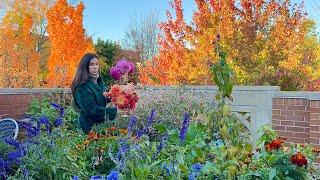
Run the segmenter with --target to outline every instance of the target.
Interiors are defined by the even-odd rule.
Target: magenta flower
[[[134,63],[131,62],[124,59],[123,59],[119,61],[118,61],[116,65],[117,66],[115,66],[110,69],[110,73],[111,77],[112,77],[117,80],[120,80],[121,78],[124,74],[128,74],[132,75],[135,71],[135,67]]]
[[[134,64],[131,62],[123,59],[119,61],[118,61],[116,65],[116,69],[117,68],[121,71],[121,75],[122,74],[128,73],[133,74],[135,70]]]
[[[110,76],[115,79],[118,80],[120,80],[122,75],[120,70],[116,67],[112,67],[110,70]]]

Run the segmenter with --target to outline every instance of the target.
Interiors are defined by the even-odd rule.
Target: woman
[[[92,53],[86,53],[82,58],[78,66],[77,72],[75,77],[71,85],[71,88],[75,103],[75,104],[81,111],[79,120],[80,126],[85,133],[89,132],[94,124],[100,123],[106,120],[114,120],[116,116],[117,112],[117,108],[106,108],[106,103],[110,102],[110,100],[107,100],[103,94],[106,89],[105,85],[100,75],[99,61],[98,56]]]

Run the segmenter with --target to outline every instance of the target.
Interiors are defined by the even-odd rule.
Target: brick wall
[[[288,138],[286,142],[291,143],[303,144],[307,143],[312,145],[316,148],[320,148],[320,100],[310,100],[306,98],[273,98],[272,115],[272,122],[274,129],[278,132],[280,136],[284,136]],[[316,161],[320,163],[319,157]]]
[[[61,90],[50,89],[52,90],[46,89],[0,89],[0,119],[7,118],[7,117],[16,119],[18,120],[23,118],[27,110],[29,104],[31,100],[35,98],[40,99],[44,96],[44,95],[50,98],[55,102],[59,102],[64,101],[63,104],[67,103],[67,104],[71,102],[71,97],[70,90],[60,89]]]
[[[8,117],[16,119],[21,119],[26,111],[29,103],[33,98],[40,98],[41,96],[41,94],[31,94],[33,95],[27,94],[2,94],[4,95],[0,95],[0,119]]]

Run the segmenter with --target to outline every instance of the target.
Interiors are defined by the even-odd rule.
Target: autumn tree
[[[159,55],[154,57],[152,62],[149,62],[140,69],[141,74],[140,79],[142,83],[151,84],[211,84],[211,78],[208,70],[210,64],[215,62],[217,58],[213,50],[213,44],[218,33],[221,38],[221,47],[228,52],[228,60],[236,74],[234,81],[238,84],[251,85],[279,85],[285,90],[308,89],[308,85],[313,84],[318,77],[315,73],[319,68],[319,59],[315,55],[316,46],[313,44],[319,44],[313,31],[315,26],[313,22],[307,17],[302,5],[292,5],[289,0],[271,0],[267,1],[257,0],[226,0],[222,1],[218,0],[195,0],[197,8],[193,15],[192,21],[189,25],[184,21],[182,5],[182,0],[175,0],[171,3],[173,10],[174,16],[167,10],[168,21],[159,24],[163,34],[159,38]]]
[[[90,52],[94,50],[93,44],[90,38],[85,35],[85,31],[83,27],[83,14],[84,6],[81,1],[76,7],[74,7],[68,4],[67,0],[58,0],[53,6],[47,13],[48,25],[47,29],[48,29],[49,38],[51,46],[51,50],[50,55],[48,61],[48,68],[49,72],[48,77],[48,87],[66,87],[70,85],[73,78],[76,72],[76,69],[81,58],[86,52]]]
[[[44,17],[43,13],[50,7],[50,1],[34,0],[2,0],[1,3],[4,14],[0,23],[0,68],[1,78],[0,87],[39,87],[41,82],[41,71],[40,67],[44,48],[44,34],[45,28],[43,27],[44,23]]]

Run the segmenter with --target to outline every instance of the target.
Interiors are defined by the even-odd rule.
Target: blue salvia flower
[[[64,117],[65,113],[63,106],[62,108],[60,108],[59,114],[61,118]]]
[[[119,146],[120,144],[117,155],[117,160],[120,161],[122,156],[124,156],[125,153],[128,152],[129,149],[127,144],[126,143],[123,139],[119,139],[121,140],[118,140]]]
[[[157,151],[153,154],[153,158],[155,158],[158,153],[160,153],[160,152],[165,146],[165,142],[166,142],[168,138],[168,134],[165,134],[165,135],[161,137],[159,145],[157,147]]]
[[[55,126],[58,127],[62,125],[63,123],[63,119],[60,117],[58,117],[55,121]]]
[[[156,110],[154,109],[152,109],[149,116],[148,115],[147,121],[147,125],[148,127],[152,124],[154,119],[156,115]]]
[[[79,176],[73,176],[72,180],[80,180]]]
[[[1,178],[5,179],[6,175],[3,171],[3,174],[1,171],[0,173],[0,178]]]
[[[101,176],[97,175],[99,176],[93,176],[89,179],[92,180],[104,180],[104,178],[105,177]]]
[[[54,108],[59,109],[63,108],[61,106],[56,103],[51,102],[50,105]]]
[[[173,164],[172,160],[168,166],[166,163],[164,163],[163,167],[164,171],[165,169],[166,175],[170,175],[170,173],[174,173],[175,169],[174,171],[174,162]]]
[[[199,163],[196,163],[192,165],[192,170],[195,172],[200,172],[202,167],[203,166]]]
[[[21,148],[21,144],[16,140],[12,138],[6,138],[5,141],[5,143],[16,148],[16,149],[20,149]]]
[[[27,168],[23,168],[22,171],[23,175],[25,180],[28,180],[29,174],[29,172]]]
[[[194,173],[192,172],[190,173],[189,174],[189,178],[187,179],[192,180],[196,180],[196,177]]]
[[[165,169],[166,175],[170,175],[170,170],[168,166],[167,167],[166,163],[164,163],[163,167],[164,171]]]
[[[7,154],[9,160],[18,164],[20,164],[20,158],[24,157],[25,155],[25,151],[21,150],[18,150],[10,152],[9,151],[8,156]]]
[[[6,172],[6,169],[8,169],[6,161],[2,158],[0,156],[0,178],[2,173],[2,176],[4,176]]]
[[[144,131],[143,134],[148,134],[149,132],[149,128],[152,124],[154,120],[156,114],[156,110],[154,109],[152,109],[147,119],[147,123],[143,130]]]
[[[45,116],[41,116],[39,119],[37,126],[38,129],[41,129],[41,126],[42,124],[45,125],[46,130],[45,128],[45,130],[49,135],[50,131],[50,124],[48,119],[49,118]]]
[[[199,177],[202,167],[203,166],[199,163],[196,163],[191,166],[192,171],[193,172],[189,173],[189,180],[195,180],[198,175]]]
[[[36,128],[38,127],[34,127],[29,123],[21,123],[19,127],[24,128],[27,132],[27,136],[30,138],[37,136],[40,134],[40,129]]]
[[[128,134],[131,134],[132,131],[134,126],[135,125],[137,121],[137,117],[136,116],[132,116],[130,120],[127,128],[128,132]]]
[[[137,130],[136,135],[139,139],[144,133],[144,130],[139,130],[141,129]]]
[[[54,108],[59,110],[59,117],[62,117],[60,118],[64,117],[64,108],[61,106],[55,103],[51,102],[50,105]]]
[[[186,132],[187,134],[190,118],[189,113],[188,115],[187,111],[184,115],[182,127],[181,126],[179,137],[181,142],[184,143],[186,136]]]
[[[107,176],[107,180],[118,180],[119,179],[119,175],[118,171],[111,171],[109,175]]]

